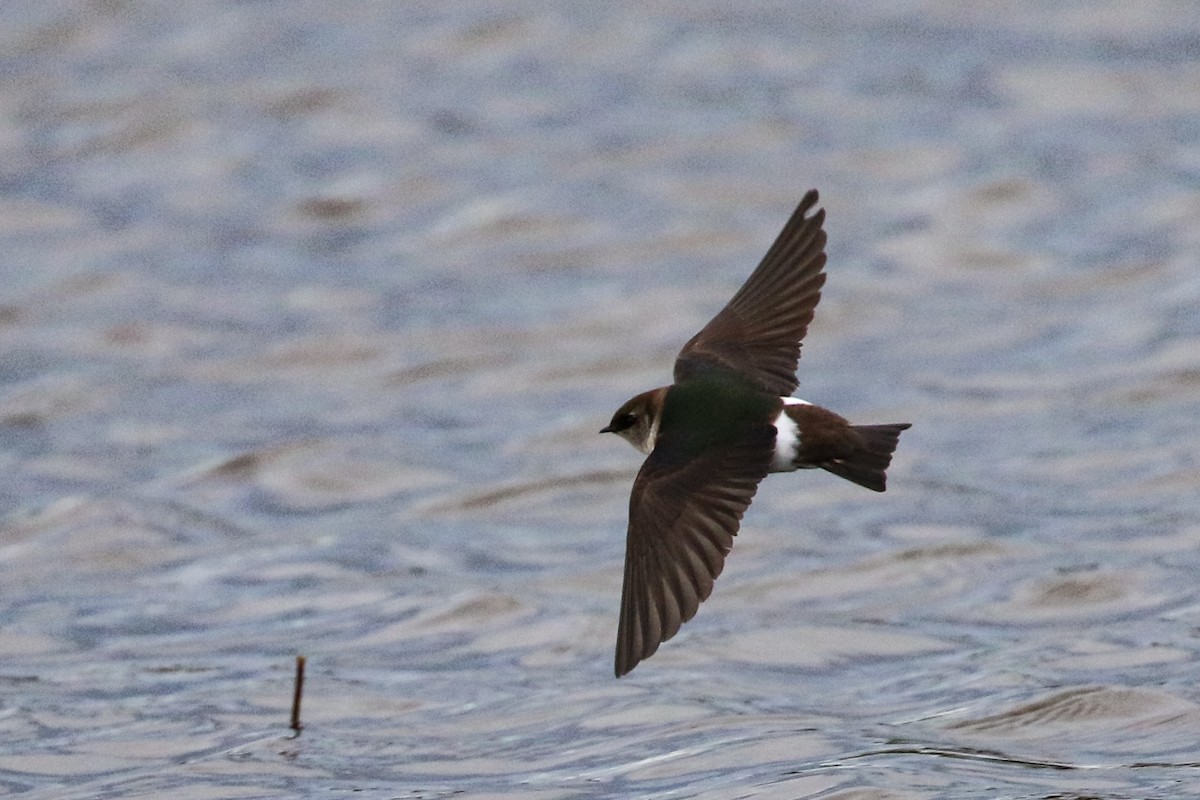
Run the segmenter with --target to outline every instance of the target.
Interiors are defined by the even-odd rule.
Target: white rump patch
[[[785,406],[798,405],[812,405],[812,403],[796,397],[782,397],[781,399]]]
[[[772,472],[788,472],[798,469],[793,462],[799,445],[799,430],[797,424],[787,415],[785,411],[781,411],[773,423],[777,430],[774,455],[770,470]],[[800,401],[793,398],[784,398],[786,405],[809,404],[804,401]]]

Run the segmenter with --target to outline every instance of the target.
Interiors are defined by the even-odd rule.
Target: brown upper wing
[[[788,396],[799,385],[795,376],[800,350],[800,344],[812,319],[824,280],[826,234],[822,229],[824,210],[819,208],[812,216],[806,216],[819,200],[817,190],[809,190],[760,264],[726,306],[682,348],[676,360],[674,374],[677,383],[714,366],[732,369],[777,395]]]
[[[743,516],[762,478],[767,475],[774,448],[775,428],[769,424],[749,428],[736,444],[712,448],[693,458],[680,461],[668,442],[661,440],[644,464],[632,488],[625,568],[614,672],[619,678],[651,654],[697,612],[699,604],[709,596]]]

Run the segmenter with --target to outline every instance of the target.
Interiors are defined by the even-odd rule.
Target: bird
[[[856,425],[834,412],[795,396],[800,349],[826,280],[824,208],[813,211],[820,197],[814,188],[805,195],[758,266],[732,298],[676,355],[672,384],[637,394],[619,407],[601,433],[616,433],[647,456],[632,484],[614,670],[620,679],[675,635],[709,597],[758,485],[770,473],[819,468],[878,493],[886,490],[886,474],[900,436],[911,424]]]

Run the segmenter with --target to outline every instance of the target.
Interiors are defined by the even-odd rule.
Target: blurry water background
[[[0,54],[0,794],[55,797],[983,798],[1180,798],[1200,795],[1200,255],[1200,6],[1191,0],[688,2],[15,2],[3,4]],[[819,187],[828,216],[829,284],[803,352],[801,395],[863,422],[910,421],[883,496],[814,472],[770,477],[761,489],[714,595],[679,636],[620,682],[611,675],[628,490],[641,456],[598,430],[627,396],[667,381],[676,349],[730,297],[808,187]],[[302,737],[287,739],[293,657],[310,658]]]

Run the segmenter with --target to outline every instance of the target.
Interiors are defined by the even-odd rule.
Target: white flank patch
[[[796,397],[782,397],[781,399],[785,406],[798,405],[812,405],[812,403]]]
[[[789,472],[797,469],[793,462],[799,445],[799,430],[797,424],[782,410],[773,423],[777,430],[774,458],[771,465],[771,472]],[[784,398],[786,405],[810,404],[793,398]]]

